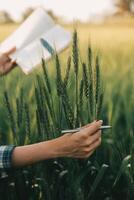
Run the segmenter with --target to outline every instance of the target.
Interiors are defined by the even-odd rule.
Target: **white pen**
[[[63,133],[61,134],[68,133],[73,133],[78,132],[83,128],[75,128],[77,129],[68,130],[64,130],[60,131]],[[111,126],[107,126],[109,125],[105,126],[102,126],[98,129],[100,130],[104,130],[111,129],[113,127]]]

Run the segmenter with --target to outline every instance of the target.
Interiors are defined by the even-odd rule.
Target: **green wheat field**
[[[80,161],[69,159],[57,159],[53,161],[45,161],[34,166],[30,166],[17,172],[18,180],[23,176],[25,182],[18,181],[13,179],[11,182],[17,181],[20,187],[27,191],[25,199],[36,200],[90,200],[129,200],[134,199],[134,54],[134,19],[117,22],[110,21],[103,24],[83,24],[77,23],[74,25],[63,25],[73,33],[76,28],[78,36],[78,42],[75,46],[73,41],[68,49],[59,55],[59,57],[48,62],[43,69],[39,67],[31,74],[26,76],[18,67],[7,76],[0,78],[0,137],[3,144],[10,144],[14,143],[20,145],[31,143],[59,136],[59,133],[62,128],[73,128],[74,126],[83,125],[91,121],[96,118],[103,119],[104,124],[112,125],[112,130],[105,132],[102,136],[102,145],[90,159],[84,161]],[[12,24],[0,25],[0,42],[16,29],[18,25]],[[87,72],[86,64],[89,60],[89,50],[93,49],[91,57],[93,66],[97,66],[94,74],[96,77],[95,82],[92,86],[92,80],[87,80],[92,77],[91,73],[86,76]],[[16,190],[9,183],[8,187],[11,194],[9,199],[18,199],[17,195],[11,192]],[[73,65],[77,63],[77,52],[79,59],[79,75],[73,70]],[[78,88],[79,102],[73,98],[75,83],[76,92]],[[47,117],[49,124],[42,128],[42,119],[46,120],[45,115]],[[61,117],[62,109],[68,112],[62,122]],[[93,95],[91,93],[93,85],[100,90]],[[71,66],[69,78],[66,77],[69,64]],[[66,60],[70,56],[72,57],[71,64]],[[62,89],[65,89],[66,99],[63,94]],[[87,113],[87,106],[89,106],[91,112]],[[56,125],[56,120],[61,122],[61,125]],[[56,83],[59,94],[56,96]],[[20,116],[23,109],[25,113],[24,116]],[[44,113],[40,110],[44,105]],[[39,135],[33,130],[37,130],[40,134]],[[48,87],[50,82],[52,90]],[[20,121],[23,121],[22,126],[20,126]],[[64,79],[64,85],[60,79]],[[76,116],[73,120],[73,112]],[[75,111],[71,109],[76,106]],[[46,81],[49,76],[49,83]],[[91,108],[93,104],[93,113]],[[18,126],[22,128],[14,128]],[[102,102],[102,95],[103,97],[103,105]],[[72,46],[74,47],[72,52]],[[89,45],[91,49],[88,49]],[[85,93],[85,97],[82,93]]]

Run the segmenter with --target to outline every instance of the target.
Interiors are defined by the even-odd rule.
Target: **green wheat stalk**
[[[45,100],[43,93],[43,91],[40,77],[38,75],[37,77],[38,89],[38,93],[40,100],[40,109],[42,114],[40,115],[42,115],[45,129],[45,132],[47,136],[47,139],[49,139],[49,132],[50,128],[49,119],[48,111]]]
[[[96,106],[97,104],[99,99],[100,89],[100,68],[99,59],[97,55],[96,60],[96,71],[95,69],[96,73],[96,87],[95,92],[96,92],[95,96],[96,100],[95,98],[96,102]]]
[[[20,102],[18,98],[16,98],[16,103],[17,117],[17,124],[19,128],[20,126]]]
[[[19,115],[20,113],[19,118],[20,122],[19,123],[21,124],[23,120],[24,106],[24,93],[22,88],[21,87],[20,94],[20,102],[19,109],[20,107],[20,111]]]
[[[72,54],[74,67],[75,77],[75,96],[76,106],[75,121],[75,126],[78,127],[79,125],[79,118],[78,120],[79,116],[79,110],[78,95],[78,78],[79,64],[79,60],[78,45],[78,40],[77,31],[75,30],[73,34],[73,45]]]
[[[38,110],[36,110],[36,118],[37,128],[37,132],[39,136],[39,140],[42,140],[42,134],[41,125],[40,118]]]
[[[104,94],[105,93],[101,92],[99,98],[97,105],[97,116],[96,114],[98,120],[100,117],[103,105]]]
[[[80,87],[79,92],[80,90],[79,95],[79,107],[80,117],[81,119],[80,120],[82,125],[83,123],[83,102],[84,104],[83,99],[84,87],[84,83],[83,78],[80,82]]]
[[[88,47],[88,68],[90,77],[90,81],[92,78],[92,50],[90,44]]]
[[[44,79],[48,90],[50,94],[52,93],[51,86],[48,74],[45,61],[44,60],[43,58],[42,60],[42,66],[44,75]]]
[[[44,120],[43,121],[44,116],[42,112],[42,108],[39,95],[37,87],[35,87],[35,97],[37,108],[39,118],[40,122],[41,131],[42,137],[42,139],[45,139],[45,127]],[[44,125],[42,125],[43,123]]]
[[[78,45],[78,40],[77,31],[75,30],[73,34],[73,45],[72,54],[74,67],[74,71],[76,75],[77,76],[78,76],[79,64],[79,60]]]
[[[58,102],[59,106],[58,104],[59,119],[59,126],[56,128],[60,129],[58,130],[60,133],[61,128],[62,114],[62,96],[64,92],[63,85],[62,77],[61,72],[61,67],[58,55],[56,53],[55,58],[56,73],[56,84],[57,88],[56,86],[58,98]]]
[[[47,70],[45,61],[42,59],[42,64],[44,76],[44,78],[46,85],[43,83],[42,82],[44,93],[46,98],[50,113],[51,113],[51,115],[53,122],[55,125],[56,127],[57,125],[56,120],[56,116],[54,107],[53,96],[51,87],[50,80]]]
[[[92,50],[90,45],[89,44],[87,53],[88,57],[88,63],[89,79],[89,100],[90,112],[91,120],[94,120],[95,119],[94,114],[95,110],[94,112],[95,108],[94,93],[94,76],[93,71],[94,71],[92,62],[93,60],[93,55]]]
[[[73,109],[72,111],[71,103],[69,99],[69,98],[66,88],[64,88],[64,93],[62,93],[61,100],[62,98],[62,103],[65,114],[65,115],[68,125],[69,128],[73,128],[74,118]]]
[[[13,135],[13,139],[14,138],[16,145],[18,143],[18,139],[16,129],[16,125],[13,112],[10,104],[9,101],[8,95],[6,91],[4,93],[5,102],[8,113],[9,119],[10,119],[10,123]]]
[[[67,63],[66,74],[64,80],[64,86],[67,87],[70,73],[71,65],[71,58],[70,55],[67,61]]]
[[[25,127],[26,135],[27,135],[29,140],[30,140],[31,143],[32,141],[31,129],[31,125],[30,114],[28,105],[25,103],[24,107],[25,111]]]
[[[89,94],[89,83],[88,78],[87,67],[85,63],[82,64],[83,70],[83,79],[84,87],[85,95],[87,98],[88,100]]]
[[[131,151],[131,173],[133,177],[134,180],[134,144],[132,144]],[[130,137],[134,139],[134,135],[133,137]]]
[[[55,113],[54,107],[52,102],[50,98],[50,96],[46,87],[45,86],[44,84],[42,87],[44,94],[44,99],[45,97],[47,107],[50,114],[50,115],[52,122],[53,136],[54,138],[55,136],[54,132],[55,132],[58,125],[57,124]]]
[[[59,97],[62,95],[63,91],[63,86],[61,72],[61,68],[58,55],[56,53],[55,59],[56,73],[56,81],[57,89],[57,93]]]
[[[91,117],[90,105],[89,100],[89,95],[90,95],[89,91],[90,87],[89,83],[91,83],[89,81],[87,67],[85,63],[82,64],[83,72],[83,80],[84,90],[87,101],[87,105],[88,117],[88,121],[90,121]]]
[[[94,95],[93,82],[90,81],[89,88],[89,101],[88,99],[89,103],[90,111],[91,120],[94,120]]]

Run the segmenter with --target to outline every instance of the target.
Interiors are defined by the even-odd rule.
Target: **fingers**
[[[101,141],[101,136],[100,138],[91,144],[88,149],[88,152],[95,150],[99,145],[100,147]]]
[[[9,72],[15,67],[16,63],[13,61],[12,63],[12,61],[9,56],[10,56],[10,54],[14,53],[16,51],[16,47],[14,47],[5,53],[1,55],[0,60],[0,76],[1,76],[5,75]]]
[[[83,130],[83,128],[87,128],[92,125],[92,124],[96,122],[96,121],[91,122],[93,123],[86,124],[86,125],[81,127]]]
[[[9,56],[16,51],[16,47],[11,48],[9,51],[8,51],[4,53],[6,56]]]
[[[99,130],[99,129],[103,122],[100,120],[101,121],[94,122],[90,124],[86,125],[86,127],[81,130],[80,131],[73,134],[64,135],[63,138],[65,137],[66,145],[64,143],[64,148],[63,148],[65,153],[68,157],[81,158],[86,158],[90,156],[101,143],[101,130]],[[66,146],[67,150],[65,152],[65,148]],[[68,141],[67,143],[67,139],[68,137]]]
[[[86,148],[84,151],[84,155],[79,158],[81,158],[86,159],[84,158],[89,158],[100,145],[101,143],[101,136],[99,139],[94,142],[94,143],[89,146],[89,148]]]
[[[8,62],[4,67],[4,74],[7,74],[10,70],[11,72],[11,70],[13,67],[13,63],[12,62]]]
[[[94,150],[90,151],[85,157],[86,158],[88,158],[96,151]]]
[[[88,147],[101,137],[101,131],[99,129],[99,131],[89,137],[87,140],[86,146]]]
[[[83,130],[79,132],[82,134],[84,135],[82,136],[86,136],[89,137],[87,136],[92,135],[98,131],[101,126],[103,122],[101,119],[100,121],[95,122],[97,121],[94,122],[89,126],[83,129],[81,129]]]
[[[6,64],[0,67],[0,76],[6,75],[9,71],[10,72],[14,67],[18,66],[13,62],[11,62],[10,60],[6,62]]]
[[[93,154],[95,150],[91,151],[88,153],[81,154],[80,156],[77,156],[74,158],[85,159],[89,157]]]
[[[93,133],[97,132],[101,126],[103,122],[101,119],[100,121],[98,121],[92,124],[88,129],[89,135],[92,135],[92,132]],[[91,133],[91,134],[90,134],[90,133]]]

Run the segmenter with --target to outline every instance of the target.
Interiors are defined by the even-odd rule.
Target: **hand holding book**
[[[14,47],[12,48],[5,53],[1,54],[0,55],[0,76],[4,75],[11,71],[16,65],[17,64],[10,59],[10,55],[13,54],[16,50],[16,48]]]
[[[56,25],[49,15],[41,8],[38,8],[38,9],[34,11],[30,17],[8,38],[1,44],[0,48],[0,52],[4,53],[10,49],[15,46],[17,48],[16,52],[11,55],[10,56],[11,59],[17,63],[26,74],[30,73],[33,69],[41,63],[42,57],[46,60],[50,59],[52,55],[51,54],[48,50],[48,49],[43,47],[40,39],[44,39],[58,54],[60,52],[68,46],[71,40],[71,34],[59,25]]]

